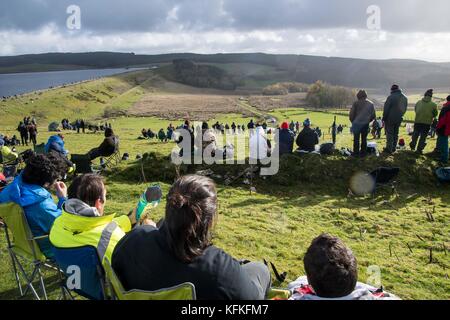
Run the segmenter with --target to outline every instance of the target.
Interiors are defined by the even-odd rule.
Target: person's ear
[[[98,213],[102,213],[103,209],[104,201],[101,199],[97,199],[95,202],[95,208],[100,212]]]

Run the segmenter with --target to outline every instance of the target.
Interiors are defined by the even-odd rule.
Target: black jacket
[[[407,110],[408,104],[408,98],[403,94],[401,90],[394,90],[391,94],[387,99],[384,106],[383,119],[385,123],[395,124],[399,124],[403,121],[403,117]]]
[[[315,147],[319,142],[318,136],[316,132],[309,127],[305,127],[299,134],[297,138],[296,143],[300,150],[311,152],[315,151]]]
[[[166,231],[164,224],[159,230],[151,226],[138,227],[122,238],[115,248],[112,258],[112,266],[126,290],[136,289],[145,290],[156,290],[179,285],[185,282],[192,282],[196,289],[197,300],[252,300],[257,298],[257,290],[247,274],[241,267],[240,263],[222,250],[214,246],[207,247],[202,256],[196,258],[189,264],[182,262],[176,258],[169,246],[165,235]]]

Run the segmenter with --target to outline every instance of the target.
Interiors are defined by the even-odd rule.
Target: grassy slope
[[[336,156],[326,159],[309,158],[284,160],[279,176],[256,182],[257,193],[250,194],[248,186],[238,183],[230,187],[219,184],[219,219],[215,233],[215,243],[238,258],[265,259],[274,262],[280,270],[287,271],[290,281],[303,274],[302,258],[310,241],[321,232],[328,232],[341,237],[353,250],[358,258],[360,281],[368,281],[367,266],[377,265],[381,268],[382,281],[386,289],[391,290],[405,299],[449,299],[450,285],[448,274],[449,263],[448,254],[448,237],[450,233],[448,207],[448,187],[436,185],[431,171],[437,164],[424,156],[418,157],[406,151],[393,159],[346,160]],[[155,152],[158,158],[148,163],[145,168],[148,183],[160,182],[166,194],[174,173],[168,161],[161,159],[175,146],[171,143],[163,144],[135,139],[143,127],[155,130],[167,127],[168,121],[151,118],[118,118],[111,121],[121,140],[122,152],[128,152],[134,160],[136,153]],[[381,192],[374,198],[347,198],[347,187],[349,178],[353,173],[388,164],[399,165],[403,168],[396,196],[387,190]],[[123,163],[107,177],[108,195],[107,213],[124,213],[134,206],[145,185],[140,184],[137,164],[132,161]],[[65,105],[64,114],[75,116],[79,107],[85,117],[97,117],[106,105],[92,102],[82,106],[72,106],[70,95],[66,88],[50,92],[48,97],[37,110],[45,113],[48,119],[61,119],[60,109],[54,109],[55,105]],[[111,97],[106,104],[125,108],[151,88],[143,84],[137,88],[119,78],[109,78],[71,88],[80,92],[93,92],[105,90],[108,85],[123,89],[124,94]],[[278,110],[272,114],[280,120],[289,119],[301,121],[308,117],[326,133],[334,115],[318,112],[309,112],[298,110]],[[1,234],[0,269],[0,299],[17,297],[4,246],[4,238]],[[83,153],[102,142],[101,134],[79,134],[66,132],[66,147],[73,153]],[[25,106],[20,112],[6,113],[7,124],[14,125],[24,114]],[[236,115],[217,116],[219,121],[245,123],[249,120]],[[338,136],[338,147],[351,145],[351,135],[345,129],[345,134]],[[163,217],[164,200],[152,215],[156,219]],[[40,127],[39,141],[45,142],[49,135],[45,127]],[[426,210],[434,212],[434,222],[427,221]],[[347,117],[339,116],[337,122],[348,125]],[[216,170],[229,171],[236,170],[234,166],[221,167]],[[429,248],[433,248],[433,263],[429,263]],[[431,151],[436,141],[430,141],[426,151]],[[8,134],[13,133],[2,126],[2,132]],[[326,134],[324,141],[330,140],[330,136]],[[106,99],[100,92],[98,97]]]

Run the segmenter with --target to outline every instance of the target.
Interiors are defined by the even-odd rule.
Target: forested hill
[[[228,72],[233,71],[238,75],[265,84],[283,81],[291,81],[311,83],[319,79],[333,84],[356,87],[384,88],[395,82],[405,87],[413,88],[432,87],[450,87],[450,63],[433,63],[415,60],[371,60],[315,56],[299,55],[275,55],[259,53],[231,54],[212,54],[206,55],[187,53],[166,54],[158,55],[139,55],[132,53],[93,52],[91,53],[53,53],[0,57],[0,73],[64,70],[88,68],[108,68],[142,66],[151,66],[157,64],[170,63],[174,60],[185,59],[198,63],[206,63],[224,67]],[[233,64],[233,68],[228,67]],[[243,67],[239,68],[240,63]]]

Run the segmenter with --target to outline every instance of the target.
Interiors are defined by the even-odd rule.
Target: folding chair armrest
[[[44,236],[40,236],[34,237],[28,240],[34,241],[32,240],[37,240],[48,239],[49,237],[49,235],[42,235]]]

